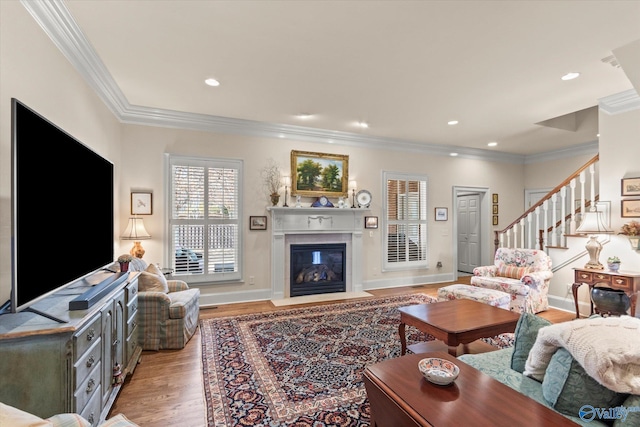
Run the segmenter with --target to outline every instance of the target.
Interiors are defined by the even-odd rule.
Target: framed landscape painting
[[[291,194],[296,195],[316,197],[318,196],[337,197],[348,195],[348,155],[341,155],[291,150],[291,169],[292,185]]]

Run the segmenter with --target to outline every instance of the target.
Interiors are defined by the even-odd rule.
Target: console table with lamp
[[[599,260],[599,256],[602,249],[602,245],[597,239],[598,234],[610,234],[613,232],[605,226],[601,214],[602,213],[593,208],[585,213],[580,225],[576,230],[576,234],[584,234],[589,235],[589,240],[586,245],[586,250],[591,258],[583,268],[574,268],[574,282],[572,285],[572,292],[575,304],[576,318],[580,318],[578,296],[578,290],[584,283],[589,286],[590,305],[591,309],[590,315],[594,313],[594,305],[590,295],[595,285],[602,285],[614,289],[623,290],[630,298],[631,305],[630,310],[631,316],[635,316],[637,294],[640,289],[640,272],[630,271],[606,271]]]

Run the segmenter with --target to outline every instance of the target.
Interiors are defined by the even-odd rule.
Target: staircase
[[[495,250],[499,247],[536,249],[542,250],[552,256],[554,266],[553,271],[559,269],[578,258],[586,254],[584,247],[584,236],[575,235],[575,230],[579,227],[582,213],[590,209],[594,206],[605,215],[605,224],[609,221],[609,212],[608,205],[598,202],[598,189],[597,168],[600,155],[596,155],[557,186],[503,230],[496,230],[494,241]]]

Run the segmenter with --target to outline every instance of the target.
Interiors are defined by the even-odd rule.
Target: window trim
[[[387,171],[382,171],[382,178],[383,205],[382,226],[383,233],[382,238],[381,260],[382,272],[395,271],[424,269],[429,267],[429,251],[428,228],[430,216],[429,211],[429,183],[428,176],[423,174],[406,173]],[[424,248],[425,254],[424,259],[415,261],[404,261],[400,263],[391,263],[388,261],[389,239],[388,231],[390,222],[389,217],[388,192],[387,182],[390,180],[421,181],[425,183],[426,187],[425,192],[425,218],[421,220],[406,221],[407,225],[410,223],[424,225],[425,233],[425,241]]]
[[[237,242],[236,246],[237,258],[237,272],[229,273],[229,272],[177,275],[173,277],[191,284],[243,282],[244,239],[243,204],[244,197],[243,174],[244,161],[240,159],[214,158],[204,157],[184,156],[165,153],[165,162],[164,166],[165,172],[164,187],[166,196],[165,201],[165,209],[163,217],[163,223],[165,227],[164,248],[163,253],[164,265],[173,268],[174,252],[172,230],[173,221],[172,214],[173,204],[172,189],[172,165],[179,164],[201,165],[207,167],[218,166],[237,170],[238,175],[237,182],[237,198],[238,202],[237,209],[237,217],[234,222],[237,226]]]

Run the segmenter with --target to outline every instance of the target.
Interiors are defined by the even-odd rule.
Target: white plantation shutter
[[[210,282],[236,280],[241,280],[241,255],[242,229],[240,225],[241,211],[240,207],[241,191],[242,162],[237,160],[188,158],[175,156],[169,156],[169,167],[171,179],[170,186],[170,216],[169,223],[171,244],[169,258],[172,262],[173,275],[188,282]]]
[[[385,172],[384,177],[385,186],[384,190],[385,206],[383,221],[384,237],[384,253],[383,266],[384,270],[423,268],[427,266],[427,221],[428,217],[427,194],[427,188],[428,180],[426,176],[400,174]]]

